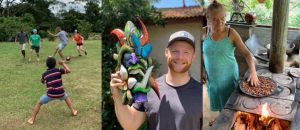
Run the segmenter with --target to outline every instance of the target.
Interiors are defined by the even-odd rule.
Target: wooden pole
[[[273,3],[273,13],[272,32],[271,48],[270,53],[270,60],[269,67],[271,72],[276,73],[282,73],[284,69],[284,62],[286,53],[285,44],[287,44],[287,34],[288,16],[289,0],[274,0]]]

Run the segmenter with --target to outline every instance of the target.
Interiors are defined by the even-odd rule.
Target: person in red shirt
[[[77,30],[74,31],[73,42],[74,40],[77,44],[77,49],[79,56],[81,56],[80,51],[81,51],[85,53],[86,56],[87,54],[87,52],[84,48],[83,50],[83,45],[84,37],[79,34]]]

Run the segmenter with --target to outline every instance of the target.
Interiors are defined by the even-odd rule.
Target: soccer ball
[[[68,55],[66,58],[66,61],[70,61],[71,59],[70,55],[69,57]]]

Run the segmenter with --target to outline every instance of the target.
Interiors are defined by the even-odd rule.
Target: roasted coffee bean
[[[260,85],[258,86],[251,86],[251,83],[246,81],[242,81],[241,84],[241,86],[245,93],[253,96],[259,96],[259,97],[271,95],[275,90],[276,89],[276,85],[274,81],[271,79],[267,77],[259,76],[258,75],[259,82],[260,80]]]

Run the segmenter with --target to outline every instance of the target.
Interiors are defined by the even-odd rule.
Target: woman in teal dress
[[[204,65],[202,69],[202,81],[207,83],[207,90],[209,98],[210,106],[210,111],[219,111],[223,108],[231,94],[238,85],[238,81],[239,75],[237,62],[234,55],[235,48],[237,48],[241,53],[246,60],[249,67],[250,74],[247,80],[254,86],[259,86],[259,81],[256,73],[255,64],[253,58],[251,54],[244,44],[239,35],[233,28],[227,27],[225,25],[225,13],[226,11],[224,6],[218,2],[214,1],[208,6],[206,15],[207,19],[208,26],[203,28],[202,32],[203,40],[202,46],[203,56],[203,61]]]

